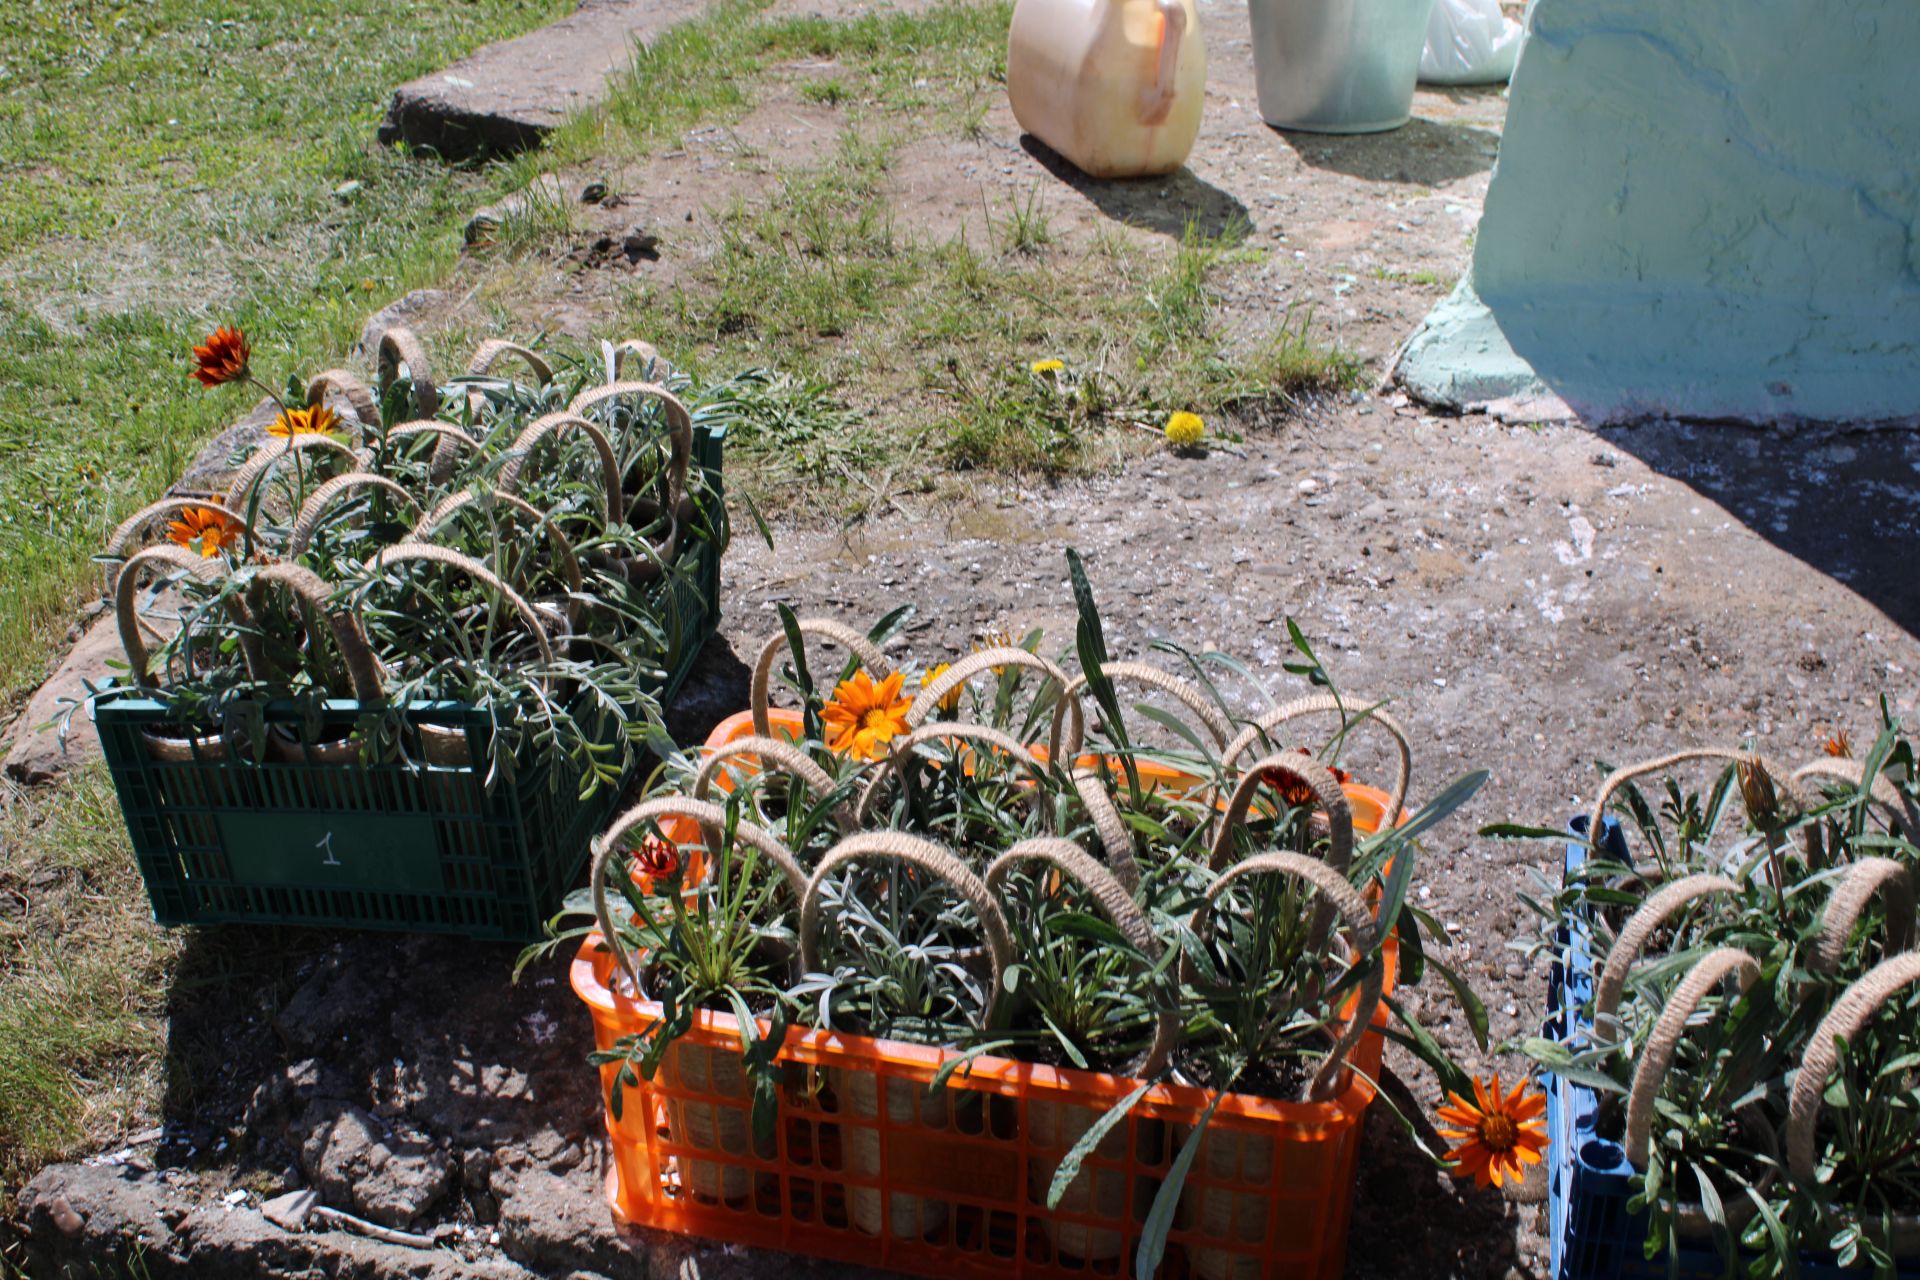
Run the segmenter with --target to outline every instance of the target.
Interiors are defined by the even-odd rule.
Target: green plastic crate
[[[524,749],[514,780],[485,787],[485,752],[474,751],[480,767],[191,759],[172,763],[152,757],[142,731],[168,723],[165,705],[130,692],[101,700],[95,711],[100,738],[157,922],[164,925],[240,923],[379,929],[520,941],[536,940],[586,863],[591,840],[605,826],[638,762],[618,787],[604,787],[583,803],[571,761],[532,759]],[[714,539],[686,552],[698,559],[692,583],[678,575],[663,586],[668,630],[679,639],[656,693],[664,708],[677,694],[718,623],[721,542]],[[408,721],[464,728],[471,743],[483,746],[490,730],[486,712],[463,704],[435,703],[407,708]],[[694,457],[717,496],[720,490],[721,432],[698,430]],[[328,702],[323,723],[350,727],[361,704]],[[268,708],[266,723],[299,724],[300,710],[290,705]],[[613,716],[602,713],[600,740],[612,741],[620,730]]]

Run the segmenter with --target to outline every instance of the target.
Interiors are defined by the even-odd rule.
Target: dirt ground
[[[959,655],[988,627],[1043,628],[1068,646],[1073,615],[1061,549],[1084,554],[1117,655],[1140,654],[1159,637],[1238,654],[1284,690],[1285,617],[1298,620],[1346,691],[1390,698],[1415,737],[1415,799],[1469,768],[1491,768],[1492,783],[1429,843],[1413,891],[1456,932],[1453,950],[1490,1006],[1495,1040],[1531,1033],[1542,1015],[1545,969],[1507,948],[1531,930],[1516,896],[1529,866],[1552,871],[1556,850],[1477,839],[1484,821],[1560,824],[1592,793],[1596,765],[1689,744],[1749,741],[1786,762],[1810,758],[1833,729],[1872,739],[1883,693],[1902,714],[1920,711],[1920,586],[1909,561],[1920,514],[1920,439],[1915,434],[1655,423],[1605,432],[1432,417],[1391,391],[1336,397],[1206,457],[1148,456],[1110,478],[1042,487],[982,483],[965,499],[909,499],[851,529],[779,525],[771,551],[742,525],[726,562],[724,626],[675,716],[683,742],[745,704],[746,662],[774,623],[773,604],[867,620],[907,600],[921,608],[902,653],[924,663]],[[236,1046],[217,1104],[166,1117],[164,1132],[92,1163],[49,1170],[22,1200],[39,1260],[76,1256],[62,1209],[87,1221],[86,1237],[146,1231],[151,1275],[184,1274],[184,1250],[195,1249],[195,1274],[750,1276],[844,1274],[845,1268],[612,1232],[598,1187],[604,1168],[587,1020],[555,960],[508,988],[511,950],[433,940],[344,937],[317,953],[309,980],[280,1012],[177,1004],[174,1035]],[[980,140],[909,147],[895,168],[901,218],[934,234],[980,216],[980,193],[1041,193],[1057,234],[1087,238],[1125,221],[1146,237],[1240,216],[1291,252],[1226,279],[1230,321],[1257,335],[1293,300],[1312,301],[1322,324],[1379,366],[1464,267],[1505,105],[1498,91],[1421,92],[1413,125],[1386,136],[1337,138],[1275,133],[1257,120],[1243,9],[1202,4],[1211,62],[1206,124],[1189,171],[1163,183],[1094,186],[1023,147],[1003,104],[992,105]],[[1353,1277],[1539,1277],[1547,1256],[1536,1186],[1511,1199],[1460,1187],[1425,1165],[1378,1106],[1363,1147],[1347,1268]],[[794,96],[620,179],[654,226],[683,227],[720,199],[763,190],[778,167],[832,144],[838,120]],[[259,1198],[309,1183],[352,1128],[371,1169],[407,1172],[441,1227],[438,1253],[395,1249],[335,1233],[287,1237],[258,1218]],[[557,275],[529,316],[598,335],[624,264]],[[1434,1102],[1432,1078],[1400,1058],[1396,1067],[1422,1108]],[[1475,1059],[1458,1018],[1439,1024],[1449,1046]],[[638,268],[670,279],[678,255],[668,234],[661,261]]]

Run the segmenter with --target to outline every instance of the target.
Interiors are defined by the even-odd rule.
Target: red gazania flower
[[[209,388],[237,381],[247,376],[250,362],[250,347],[244,333],[239,329],[220,326],[207,338],[205,343],[191,348],[195,364],[192,376]]]
[[[680,870],[680,858],[678,849],[670,842],[658,835],[648,834],[632,856],[632,868],[635,874],[658,880],[669,879]]]
[[[1446,1154],[1455,1164],[1453,1175],[1459,1178],[1473,1177],[1476,1186],[1503,1186],[1507,1180],[1520,1181],[1526,1165],[1539,1163],[1550,1142],[1543,1129],[1546,1098],[1538,1092],[1529,1094],[1524,1080],[1503,1097],[1497,1071],[1489,1084],[1473,1079],[1474,1102],[1449,1092],[1450,1105],[1439,1107],[1437,1115],[1443,1126],[1437,1132],[1460,1144]]]
[[[1262,782],[1274,789],[1288,806],[1296,808],[1318,805],[1318,800],[1312,789],[1303,781],[1284,773],[1278,769],[1270,768],[1262,772]],[[1351,778],[1349,772],[1328,764],[1327,769],[1340,784],[1346,784]],[[1311,753],[1304,748],[1292,748],[1293,751],[1311,760]]]
[[[1844,759],[1852,757],[1852,748],[1849,736],[1846,731],[1841,730],[1826,739],[1823,748],[1824,753],[1829,756]]]

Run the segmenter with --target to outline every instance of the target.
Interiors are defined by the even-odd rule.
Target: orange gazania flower
[[[208,558],[218,555],[240,536],[241,524],[210,507],[186,507],[168,525],[167,538],[174,543]]]
[[[1823,750],[1826,755],[1844,759],[1852,757],[1852,750],[1849,736],[1843,729],[1827,738],[1823,745]]]
[[[240,380],[247,375],[250,358],[250,347],[244,333],[239,329],[220,326],[202,344],[191,348],[195,364],[192,376],[209,388]]]
[[[676,874],[680,868],[679,851],[673,844],[657,834],[648,834],[632,857],[632,869],[636,874],[654,879],[665,880]]]
[[[1458,1178],[1473,1177],[1476,1186],[1503,1186],[1507,1180],[1520,1181],[1526,1165],[1539,1163],[1550,1141],[1543,1130],[1546,1099],[1538,1092],[1529,1094],[1524,1080],[1503,1097],[1500,1079],[1496,1071],[1489,1086],[1477,1078],[1473,1080],[1474,1103],[1449,1091],[1450,1105],[1439,1108],[1437,1116],[1444,1126],[1437,1131],[1444,1137],[1459,1143],[1445,1158],[1456,1162],[1452,1173]]]
[[[912,701],[902,696],[903,673],[895,672],[876,685],[865,671],[859,671],[836,687],[832,699],[822,708],[822,719],[828,735],[828,746],[835,752],[848,753],[867,760],[879,758],[885,743],[907,732],[906,715]]]
[[[310,434],[331,434],[338,428],[339,416],[322,404],[305,407],[285,408],[267,430],[267,435],[291,439],[298,436]]]
[[[1318,800],[1313,790],[1302,781],[1283,773],[1277,769],[1269,769],[1262,772],[1262,782],[1276,790],[1287,806],[1298,808],[1318,805]],[[1328,770],[1340,784],[1346,784],[1352,778],[1348,772],[1335,766],[1327,765]],[[1311,754],[1304,746],[1289,749],[1311,759]]]

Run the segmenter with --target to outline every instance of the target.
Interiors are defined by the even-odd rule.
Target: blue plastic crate
[[[1628,1212],[1633,1172],[1621,1142],[1601,1136],[1595,1129],[1600,1108],[1597,1091],[1548,1074],[1544,1080],[1547,1099],[1551,1275],[1557,1280],[1667,1280],[1670,1258],[1645,1259],[1646,1214]],[[1587,921],[1575,918],[1561,921],[1559,955],[1549,975],[1547,1017],[1542,1034],[1560,1041],[1589,1030],[1574,1012],[1591,998],[1597,964]],[[1683,1280],[1718,1280],[1725,1272],[1724,1260],[1709,1243],[1679,1249],[1676,1274]],[[1801,1280],[1839,1280],[1868,1273],[1864,1266],[1844,1270],[1825,1254],[1801,1254]],[[1603,821],[1601,845],[1611,857],[1628,862],[1629,854],[1620,825],[1611,817]],[[1565,873],[1569,878],[1586,862],[1586,846],[1569,842],[1565,850]],[[1920,1263],[1908,1263],[1897,1270],[1898,1280],[1920,1280]],[[1581,815],[1569,824],[1575,835],[1585,835],[1588,819]],[[1735,1275],[1746,1275],[1742,1262]]]

